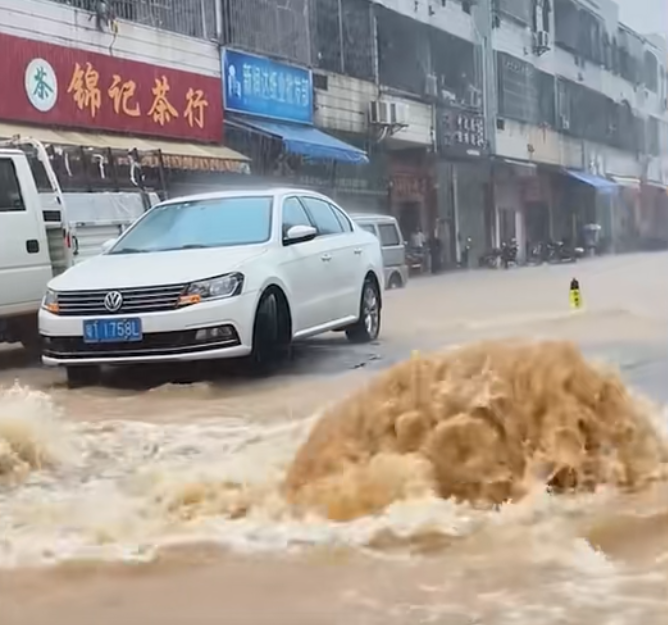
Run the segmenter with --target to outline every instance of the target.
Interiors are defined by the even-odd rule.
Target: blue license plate
[[[83,338],[85,343],[105,343],[136,342],[142,340],[142,328],[141,319],[137,318],[123,318],[119,319],[96,319],[83,321]]]

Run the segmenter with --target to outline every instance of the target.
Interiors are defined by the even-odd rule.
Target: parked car
[[[381,241],[386,288],[401,288],[405,286],[408,280],[409,272],[406,256],[406,246],[397,220],[393,217],[388,215],[356,213],[351,215],[360,227],[375,235]]]
[[[145,202],[156,204],[158,199],[156,194],[126,193],[62,193],[45,146],[38,141],[25,139],[0,142],[0,343],[21,343],[28,348],[39,350],[38,315],[40,304],[49,280],[69,267],[101,252],[101,243],[111,236],[115,236],[145,212]],[[39,162],[52,188],[52,193],[40,193],[31,165]],[[28,158],[31,153],[35,153],[36,159]]]
[[[249,357],[254,365],[266,370],[279,362],[293,341],[333,330],[344,330],[352,342],[369,342],[379,337],[384,280],[382,254],[378,239],[359,227],[333,200],[312,191],[278,188],[266,190],[236,190],[168,200],[151,208],[117,239],[106,243],[102,254],[72,268],[50,281],[39,316],[44,365],[65,366],[71,386],[96,382],[102,365],[113,365]]]

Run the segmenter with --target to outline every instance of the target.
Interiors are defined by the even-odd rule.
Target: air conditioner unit
[[[369,119],[372,124],[381,125],[406,125],[408,116],[408,106],[403,103],[380,101],[371,101],[369,107]]]
[[[469,91],[469,100],[468,105],[479,110],[482,106],[482,94],[481,90],[472,87]]]
[[[369,107],[369,119],[372,124],[384,125],[389,123],[390,114],[389,107],[389,103],[385,101],[371,101]]]
[[[426,75],[425,84],[425,95],[432,97],[436,97],[438,94],[438,82],[437,77],[434,73],[430,73]]]
[[[408,103],[395,103],[396,115],[396,121],[395,123],[401,126],[409,126],[410,107]]]
[[[540,30],[534,33],[534,46],[537,52],[543,52],[549,49],[550,45],[550,39],[549,32]]]

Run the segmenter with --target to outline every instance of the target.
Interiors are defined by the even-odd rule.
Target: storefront
[[[95,190],[136,185],[142,181],[154,180],[152,185],[168,192],[172,181],[190,172],[217,179],[228,173],[245,174],[249,172],[249,162],[246,157],[221,145],[223,134],[223,110],[219,82],[217,78],[46,43],[0,34],[0,66],[5,92],[0,101],[0,138],[29,137],[46,144],[64,188]]]
[[[364,150],[343,141],[314,127],[313,73],[308,69],[229,49],[222,49],[221,54],[221,67],[223,79],[226,136],[230,144],[251,157],[254,171],[264,176],[281,178],[291,180],[308,174],[306,165],[317,163],[364,165],[370,161]],[[332,176],[338,175],[333,164]]]
[[[600,225],[599,248],[600,252],[613,252],[620,251],[620,246],[624,244],[625,233],[620,228],[620,217],[622,213],[619,209],[620,203],[623,199],[623,193],[619,184],[613,180],[586,171],[566,169],[562,173],[563,188],[559,210],[570,218],[570,232],[557,233],[558,238],[567,238],[583,244],[585,227],[592,224]]]
[[[436,225],[436,215],[429,201],[430,197],[431,177],[425,149],[413,149],[391,153],[389,157],[389,171],[390,175],[389,186],[389,197],[391,213],[398,219],[403,235],[409,241],[411,236],[420,231],[427,237],[432,233]]]
[[[491,174],[485,132],[484,117],[480,111],[458,107],[441,105],[436,111],[436,143],[438,158],[436,168],[438,183],[439,230],[446,263],[450,265],[462,262],[462,251],[469,245],[469,266],[492,245],[494,225],[492,205]]]

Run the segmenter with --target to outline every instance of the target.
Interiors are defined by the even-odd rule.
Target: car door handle
[[[327,253],[321,256],[321,260],[325,262],[329,262],[330,261],[332,257],[331,254]]]
[[[354,252],[357,256],[358,255],[362,254],[362,249],[360,248],[358,248],[354,250]]]
[[[39,252],[40,248],[38,240],[32,239],[26,241],[26,251],[30,254],[40,253]]]

